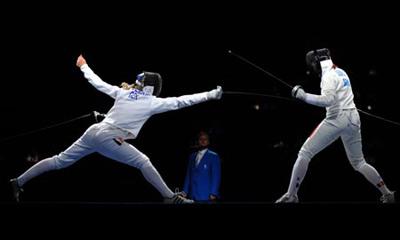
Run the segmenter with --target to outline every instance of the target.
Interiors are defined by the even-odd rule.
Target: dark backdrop
[[[106,82],[117,85],[123,81],[133,81],[137,73],[143,70],[159,72],[165,78],[161,97],[176,96],[211,90],[220,84],[224,90],[262,93],[290,97],[290,89],[227,53],[229,49],[247,58],[293,85],[302,84],[307,91],[319,94],[319,80],[306,75],[305,53],[312,48],[330,47],[334,62],[348,72],[351,79],[357,107],[394,120],[400,120],[397,114],[397,71],[399,48],[397,34],[394,30],[395,15],[383,13],[375,5],[356,13],[339,5],[300,11],[299,6],[278,9],[248,4],[244,6],[233,4],[218,6],[214,4],[171,5],[163,4],[122,6],[101,4],[87,6],[70,4],[28,5],[3,8],[10,15],[2,14],[1,75],[1,117],[0,134],[2,139],[81,116],[95,110],[106,113],[113,103],[112,99],[93,88],[75,66],[76,57],[82,52],[93,70]],[[198,131],[204,128],[211,133],[212,149],[220,154],[222,161],[222,201],[272,202],[286,191],[292,168],[298,151],[309,134],[324,117],[324,109],[295,102],[259,97],[225,95],[221,101],[208,102],[185,109],[154,116],[144,126],[137,139],[130,142],[148,156],[171,188],[182,187],[190,148]],[[138,170],[94,154],[84,158],[69,168],[45,174],[26,184],[23,201],[161,201],[160,195],[144,179]],[[314,158],[298,195],[302,201],[376,201],[380,194],[348,163],[341,141],[337,141]],[[64,150],[96,121],[89,117],[55,128],[1,142],[0,149],[0,201],[11,201],[11,195],[7,180],[20,174],[32,165],[25,158],[35,153],[41,158],[49,157]],[[368,162],[372,163],[382,175],[391,189],[399,189],[397,151],[399,127],[362,115],[363,151]]]

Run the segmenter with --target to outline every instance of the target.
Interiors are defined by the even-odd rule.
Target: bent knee
[[[145,155],[144,154],[138,158],[133,164],[133,166],[139,169],[142,169],[147,167],[151,167],[152,165],[152,163],[151,163],[149,158]]]
[[[313,158],[315,154],[314,155],[313,151],[309,150],[309,148],[308,148],[303,145],[298,154],[298,158],[304,159],[306,161],[310,162],[312,158]]]
[[[298,159],[297,157],[296,163],[301,164],[299,163],[304,163],[309,164],[309,162],[310,162],[312,158],[311,154],[310,154],[305,151],[300,150],[299,154],[298,155]]]
[[[361,159],[351,159],[350,162],[352,166],[355,171],[359,171],[366,163],[364,158],[359,158]]]

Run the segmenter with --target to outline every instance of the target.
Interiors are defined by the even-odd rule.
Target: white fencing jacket
[[[160,98],[145,93],[145,92],[135,89],[126,90],[116,86],[111,85],[101,80],[101,78],[94,73],[86,63],[80,68],[83,73],[85,78],[96,88],[100,91],[110,96],[115,99],[114,104],[103,121],[104,122],[129,132],[131,136],[128,138],[136,138],[140,130],[144,124],[152,115],[168,111],[175,110],[186,107],[209,100],[210,100],[208,92],[199,93],[190,95],[186,95],[178,97]]]
[[[331,60],[321,61],[322,74],[320,88],[321,86],[321,95],[316,95],[307,93],[304,101],[310,104],[326,108],[326,116],[329,117],[337,114],[340,110],[347,109],[356,109],[354,101],[353,102],[354,97],[351,86],[350,80],[348,76],[345,71],[337,67],[334,67]]]

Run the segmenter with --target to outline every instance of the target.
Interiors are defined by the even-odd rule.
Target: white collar
[[[329,60],[325,60],[320,62],[322,75],[323,75],[329,70],[333,67],[333,63],[331,59],[327,59]]]

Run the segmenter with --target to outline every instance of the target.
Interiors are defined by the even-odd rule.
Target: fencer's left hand
[[[208,92],[208,99],[213,99],[218,100],[222,98],[223,91],[221,86],[217,86],[217,88]]]
[[[76,62],[76,66],[80,68],[81,67],[85,64],[86,64],[86,60],[85,59],[82,55],[83,54],[79,55]]]
[[[295,85],[297,86],[293,87],[292,92],[291,92],[293,97],[298,99],[304,101],[306,97],[306,93],[303,89],[301,85]]]

